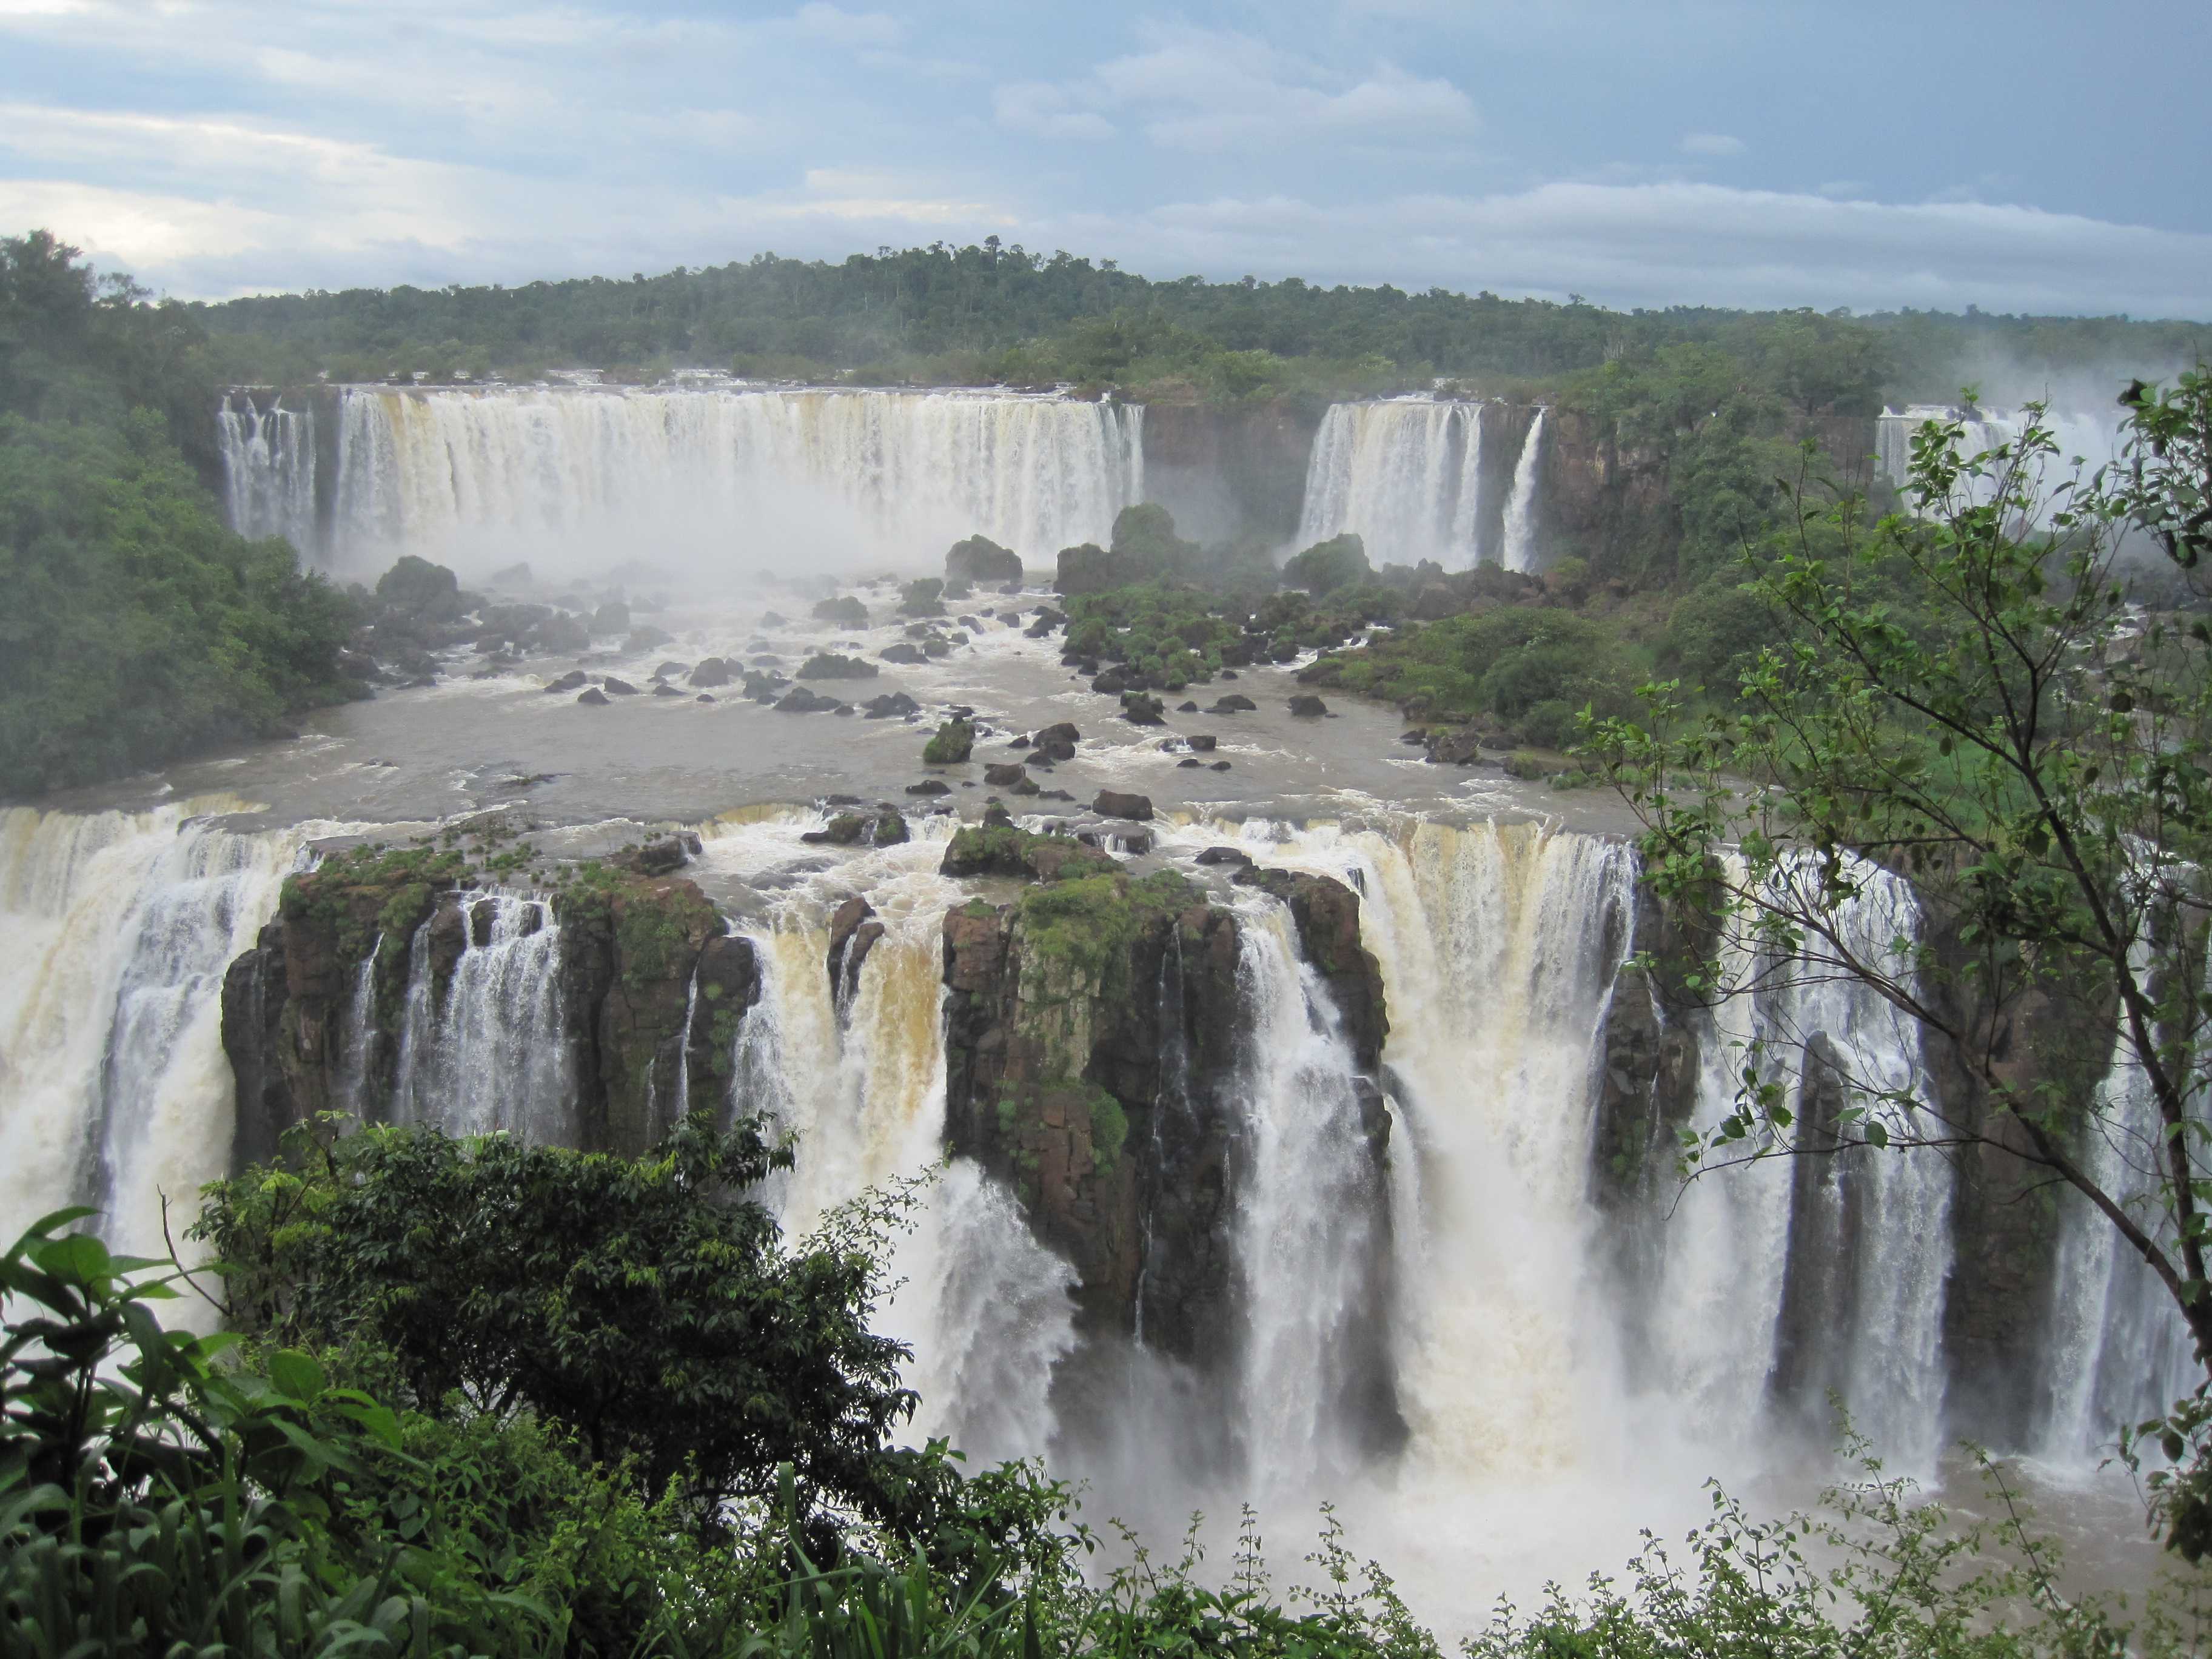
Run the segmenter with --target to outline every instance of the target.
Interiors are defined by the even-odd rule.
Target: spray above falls
[[[1143,498],[1141,407],[1010,393],[752,388],[730,386],[638,388],[540,386],[473,388],[341,387],[294,401],[238,392],[227,399],[219,424],[233,524],[245,534],[283,533],[327,566],[371,564],[401,550],[477,562],[569,550],[581,556],[678,562],[711,573],[802,561],[805,569],[943,546],[977,531],[1038,561],[1075,542],[1106,540],[1119,509]]]

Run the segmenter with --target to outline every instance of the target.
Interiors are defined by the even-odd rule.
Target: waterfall
[[[2060,1233],[2053,1265],[2050,1330],[2033,1438],[2040,1455],[2062,1465],[2094,1462],[2119,1426],[2162,1415],[2202,1380],[2190,1333],[2166,1287],[2142,1259],[2125,1246],[2110,1221],[2077,1193],[2060,1188]],[[2085,1136],[2080,1157],[2086,1173],[2163,1242],[2173,1239],[2170,1213],[2160,1200],[2165,1140],[2156,1102],[2125,1024],[2116,1033],[2112,1059],[2097,1095],[2098,1126]],[[2138,973],[2151,967],[2151,947],[2139,943],[2131,956]]]
[[[1757,989],[1722,1006],[1704,1032],[1695,1127],[1707,1131],[1735,1110],[1748,1044],[1758,1042],[1762,1077],[1782,1085],[1802,1153],[1701,1176],[1683,1192],[1665,1223],[1660,1281],[1644,1334],[1660,1374],[1701,1433],[1719,1434],[1756,1418],[1767,1400],[1818,1437],[1832,1432],[1823,1397],[1832,1389],[1885,1458],[1905,1471],[1930,1473],[1941,1444],[1943,1407],[1942,1318],[1951,1257],[1952,1167],[1936,1150],[1826,1151],[1837,1109],[1863,1105],[1900,1142],[1922,1129],[1910,1109],[1874,1099],[1887,1092],[1929,1097],[1920,1027],[1856,976],[1830,966],[1838,953],[1814,940],[1800,958],[1778,962],[1737,939],[1724,950],[1725,971]],[[1832,911],[1842,954],[1902,975],[1922,922],[1917,903],[1905,881],[1862,860],[1851,861],[1859,894]],[[1774,879],[1801,886],[1814,880],[1809,862],[1786,862]]]
[[[1452,571],[1477,564],[1484,531],[1482,488],[1484,404],[1412,398],[1332,405],[1322,418],[1309,464],[1297,544],[1300,549],[1348,532],[1362,535],[1373,562],[1414,563],[1427,558]]]
[[[1876,425],[1876,460],[1881,475],[1893,486],[1902,487],[1910,474],[1913,439],[1920,426],[1931,420],[1958,420],[1961,428],[1954,453],[1964,460],[2016,441],[2028,423],[2025,411],[1968,410],[1940,404],[1909,404],[1902,412],[1885,408]],[[2076,459],[2092,471],[2117,459],[2122,434],[2119,412],[2051,410],[2045,411],[2042,420],[2057,447],[2052,483],[2073,476]],[[1992,479],[1962,479],[1967,499],[1975,505],[1987,504],[1995,489]]]
[[[943,1018],[943,915],[971,890],[936,872],[955,821],[916,821],[914,842],[876,849],[774,896],[764,916],[746,925],[763,974],[760,1000],[738,1024],[732,1066],[734,1104],[798,1136],[796,1168],[771,1182],[768,1197],[788,1235],[805,1235],[836,1207],[898,1178],[935,1173],[909,1231],[894,1239],[890,1272],[901,1285],[879,1310],[876,1326],[915,1349],[911,1377],[923,1401],[908,1437],[948,1436],[979,1459],[1042,1455],[1055,1429],[1050,1386],[1054,1365],[1074,1346],[1071,1269],[1031,1236],[1014,1197],[968,1159],[945,1160],[945,1066]],[[788,814],[769,821],[716,825],[706,832],[705,862],[735,873],[770,869],[806,851],[796,836],[819,819]],[[865,894],[884,932],[867,952],[842,1006],[830,982],[829,915],[855,890]]]
[[[312,556],[317,550],[314,425],[312,410],[290,410],[277,400],[259,407],[252,391],[238,390],[226,395],[216,414],[216,430],[232,526],[240,534],[256,540],[269,536],[284,537],[301,555]]]
[[[433,1123],[453,1136],[506,1132],[539,1144],[575,1144],[574,1060],[561,1008],[558,966],[560,930],[550,900],[496,892],[470,902],[465,913],[468,938],[441,992],[434,983],[428,955],[433,927],[426,922],[415,934],[392,1117],[398,1123]]]
[[[339,560],[380,557],[391,550],[544,556],[549,538],[598,554],[612,543],[725,568],[803,554],[811,568],[860,557],[935,550],[978,531],[1038,562],[1075,542],[1107,540],[1118,510],[1142,498],[1141,406],[993,392],[577,387],[404,389],[351,386],[339,392],[333,538]],[[272,512],[264,492],[233,495],[237,522]]]
[[[37,1217],[70,1202],[95,1203],[106,1212],[97,1224],[114,1249],[163,1256],[162,1200],[169,1200],[179,1228],[197,1213],[198,1188],[228,1172],[234,1117],[233,1080],[220,1045],[221,990],[226,969],[274,915],[278,890],[303,842],[304,830],[239,836],[217,829],[206,815],[243,810],[245,803],[207,797],[143,813],[68,816],[21,808],[0,810],[0,924],[10,947],[0,960],[0,1141],[9,1151],[0,1178],[0,1231],[11,1239]]]
[[[1502,563],[1508,571],[1528,572],[1534,569],[1538,556],[1538,489],[1541,454],[1541,436],[1547,410],[1539,406],[1525,436],[1515,467],[1510,495],[1504,514]]]
[[[1240,902],[1239,990],[1250,1020],[1238,1094],[1249,1149],[1236,1227],[1245,1322],[1238,1415],[1248,1480],[1258,1489],[1302,1484],[1316,1474],[1342,1474],[1354,1464],[1346,1431],[1356,1426],[1357,1331],[1371,1284],[1371,1253],[1382,1216],[1352,1054],[1339,1030],[1338,1016],[1312,967],[1300,960],[1287,906],[1264,895]]]

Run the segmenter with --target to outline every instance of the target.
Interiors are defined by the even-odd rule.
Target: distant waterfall
[[[580,387],[399,388],[352,386],[334,391],[336,477],[330,482],[331,558],[357,563],[409,548],[445,557],[616,556],[743,569],[803,556],[810,570],[899,554],[938,556],[951,541],[980,532],[1040,562],[1069,544],[1108,538],[1115,514],[1143,496],[1142,407],[994,392]],[[252,534],[275,528],[311,545],[316,500],[311,417],[276,409],[258,413],[247,394],[233,393],[221,415],[234,524]]]
[[[1501,562],[1507,570],[1520,572],[1533,571],[1537,562],[1538,510],[1537,495],[1542,450],[1541,437],[1547,410],[1540,406],[1532,421],[1516,460],[1510,494],[1505,511]]]
[[[1428,559],[1447,570],[1464,570],[1486,562],[1528,569],[1536,557],[1535,471],[1542,424],[1541,409],[1515,446],[1510,409],[1486,403],[1408,398],[1330,406],[1316,434],[1308,467],[1297,545],[1302,548],[1348,532],[1361,535],[1373,563],[1415,563]]]
[[[164,1256],[161,1200],[170,1200],[179,1226],[196,1214],[199,1186],[228,1172],[234,1121],[233,1081],[220,1044],[221,993],[226,969],[274,915],[279,888],[302,842],[299,832],[234,836],[214,827],[204,815],[240,809],[241,802],[197,799],[148,813],[78,817],[16,808],[0,811],[0,1230],[10,1241],[33,1219],[69,1202],[94,1203],[106,1212],[97,1224],[113,1248]]]
[[[272,399],[264,408],[252,391],[239,390],[226,395],[217,414],[216,428],[232,525],[240,534],[253,539],[279,535],[303,556],[312,557],[319,551],[316,520],[315,431],[313,410],[292,410]]]
[[[1958,420],[1961,429],[1954,453],[1964,461],[2016,441],[2028,423],[2026,412],[1961,409],[1942,404],[1910,404],[1902,411],[1884,408],[1876,427],[1876,458],[1880,473],[1889,484],[1901,487],[1909,477],[1914,436],[1930,420]],[[2074,476],[2075,461],[2081,461],[2083,476],[2117,459],[2121,426],[2118,412],[2053,410],[2045,413],[2042,422],[2050,431],[2057,451],[2048,483],[2055,483]],[[1988,479],[1968,482],[1967,495],[1975,504],[1986,503],[1993,491]]]
[[[1300,549],[1350,531],[1362,535],[1373,562],[1413,563],[1428,558],[1449,569],[1466,569],[1477,562],[1481,523],[1484,404],[1423,399],[1331,405],[1316,434],[1309,466],[1297,544]]]

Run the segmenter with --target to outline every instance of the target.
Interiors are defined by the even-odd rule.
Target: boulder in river
[[[544,690],[548,692],[566,692],[576,690],[584,685],[587,677],[582,670],[573,670],[545,684]]]
[[[1158,726],[1164,724],[1164,708],[1160,700],[1139,693],[1127,693],[1123,697],[1122,717],[1131,724],[1140,726]]]
[[[1324,717],[1328,712],[1323,699],[1310,694],[1299,694],[1288,699],[1289,712],[1294,716],[1305,717]]]
[[[688,684],[702,690],[725,686],[730,684],[733,677],[732,667],[720,657],[708,657],[700,661],[687,676]]]
[[[988,763],[985,769],[984,782],[988,786],[996,787],[1012,787],[1027,781],[1028,775],[1026,768],[1023,763],[1017,762],[1009,763]]]
[[[926,780],[906,787],[904,793],[910,796],[931,797],[945,795],[951,793],[951,786],[939,780]]]
[[[1241,694],[1232,693],[1218,699],[1208,712],[1223,713],[1255,710],[1257,706],[1253,700]]]
[[[606,676],[602,682],[602,689],[611,696],[639,695],[638,689],[634,685],[614,676]]]
[[[578,703],[592,706],[603,706],[609,703],[610,699],[596,687],[586,687],[578,696],[575,700]]]
[[[1154,816],[1152,803],[1148,796],[1102,790],[1093,802],[1091,810],[1100,817],[1148,823]]]

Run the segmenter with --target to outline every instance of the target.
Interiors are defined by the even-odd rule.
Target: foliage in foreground
[[[787,1462],[708,1528],[683,1476],[654,1492],[628,1455],[609,1463],[556,1419],[529,1408],[476,1409],[459,1393],[427,1412],[336,1380],[378,1367],[360,1345],[338,1355],[161,1329],[151,1305],[176,1293],[171,1264],[112,1258],[94,1237],[64,1231],[91,1212],[67,1209],[36,1224],[0,1261],[7,1315],[0,1380],[0,1657],[246,1656],[665,1656],[666,1659],[1043,1659],[1043,1655],[1304,1659],[1436,1659],[1440,1649],[1378,1567],[1357,1564],[1332,1516],[1302,1586],[1271,1588],[1250,1514],[1228,1583],[1208,1583],[1194,1527],[1180,1560],[1160,1566],[1126,1533],[1127,1564],[1094,1585],[1082,1570],[1097,1540],[1071,1520],[1068,1494],[1018,1466],[973,1477],[929,1533],[849,1529],[825,1558]],[[2201,1651],[2206,1632],[2188,1597],[2156,1605],[2131,1628],[2106,1603],[2070,1601],[2058,1589],[2061,1563],[1998,1486],[2006,1518],[1984,1538],[1870,1468],[1873,1481],[1835,1494],[1823,1516],[1759,1524],[1722,1495],[1680,1565],[1652,1540],[1625,1590],[1601,1577],[1581,1600],[1559,1595],[1532,1620],[1510,1611],[1464,1646],[1470,1659],[1663,1659],[1680,1656],[1950,1655],[1963,1659]],[[651,1255],[630,1215],[599,1224],[567,1212],[588,1258],[623,1235]],[[329,1205],[285,1224],[309,1233],[347,1224]],[[432,1237],[457,1219],[419,1216],[413,1231]],[[692,1207],[726,1201],[694,1189]]]

